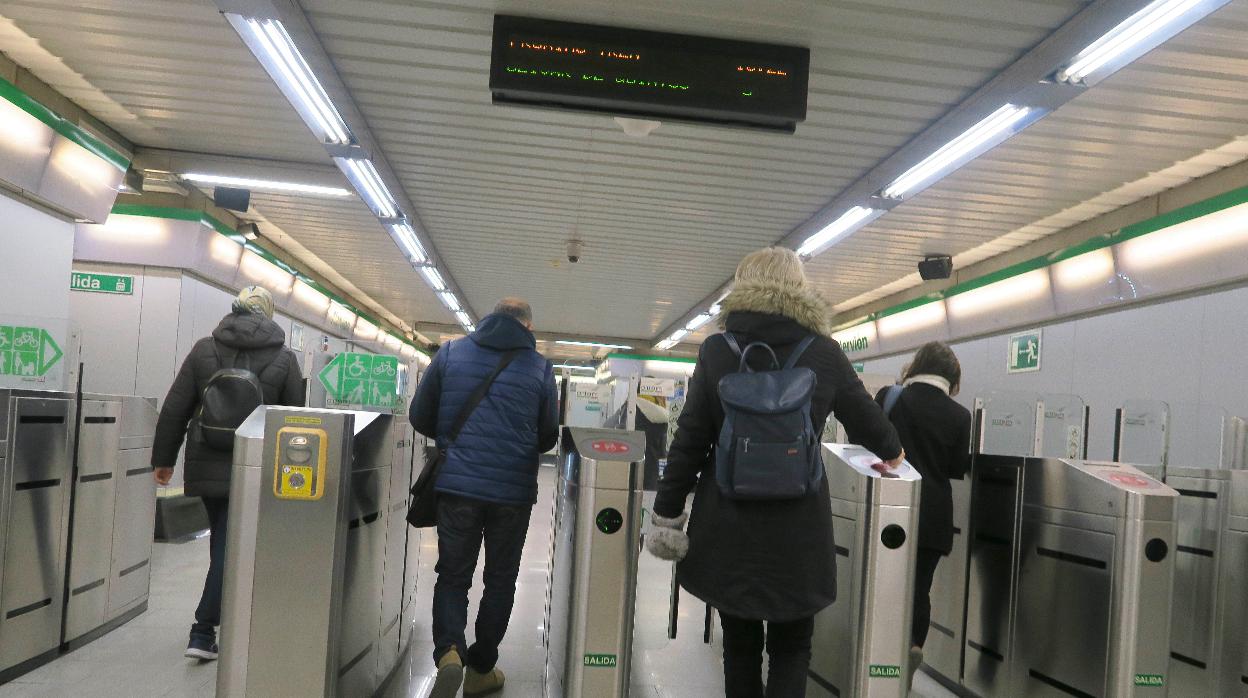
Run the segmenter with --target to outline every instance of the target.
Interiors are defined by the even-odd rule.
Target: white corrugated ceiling
[[[871,2],[771,0],[512,1],[304,0],[300,2],[472,308],[484,314],[501,295],[521,294],[533,301],[541,329],[578,334],[650,338],[724,283],[742,254],[779,239],[1086,6],[1082,0],[882,0]],[[1055,215],[1245,134],[1248,110],[1241,79],[1248,70],[1248,0],[1236,2],[969,167],[815,260],[811,271],[833,302],[844,303],[906,278],[925,251],[988,256],[1064,226]],[[645,140],[627,137],[605,116],[493,106],[487,88],[491,24],[494,11],[811,46],[810,115],[794,136],[667,123]],[[4,0],[0,12],[111,101],[137,116],[135,123],[110,123],[137,145],[323,164],[328,158],[209,0]],[[371,228],[357,201],[331,203],[265,195],[255,199],[259,211],[367,293],[409,321],[448,320],[375,223]],[[564,240],[585,240],[584,261],[572,266],[564,258]]]

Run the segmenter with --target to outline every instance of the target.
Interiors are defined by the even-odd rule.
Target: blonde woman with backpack
[[[818,456],[818,438],[830,413],[845,425],[851,440],[869,449],[891,468],[900,464],[904,456],[896,431],[866,390],[837,342],[830,339],[830,308],[807,279],[800,259],[791,249],[769,248],[748,255],[737,268],[733,290],[722,303],[724,333],[708,338],[702,346],[654,505],[646,547],[659,558],[678,560],[677,575],[681,587],[718,610],[723,630],[725,688],[729,698],[785,698],[805,696],[814,615],[835,601],[835,551],[828,486]],[[793,448],[758,442],[726,430],[749,430],[745,419],[725,425],[725,405],[731,415],[741,399],[740,375],[783,371],[796,354],[787,376],[810,389],[805,409],[810,424],[801,424]],[[805,429],[814,434],[812,478],[769,486],[769,479],[759,473],[784,471],[791,459],[807,457],[800,443],[811,438]],[[770,658],[766,689],[761,674],[764,648]],[[694,492],[691,512],[684,513],[689,493]],[[721,395],[721,387],[735,395]]]

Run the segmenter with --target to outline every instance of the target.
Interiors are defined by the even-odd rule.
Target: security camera
[[[580,261],[583,251],[584,243],[579,240],[573,239],[567,241],[567,258],[570,263],[577,263]]]

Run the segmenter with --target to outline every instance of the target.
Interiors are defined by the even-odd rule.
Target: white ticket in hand
[[[866,451],[853,455],[849,455],[847,461],[854,469],[867,476],[899,479],[906,480],[918,480],[920,476],[917,471],[908,461],[904,461],[897,468],[890,468],[884,465],[879,457]]]

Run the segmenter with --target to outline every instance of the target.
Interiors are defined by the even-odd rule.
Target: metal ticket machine
[[[837,602],[816,616],[809,679],[810,695],[890,697],[902,698],[908,694],[909,655],[920,498],[920,475],[909,463],[886,475],[871,467],[880,460],[862,447],[825,443],[822,452],[830,488],[837,559]]]

